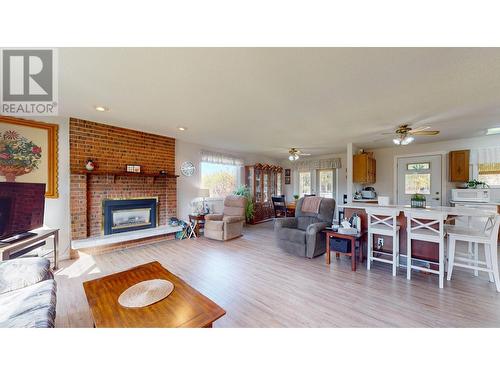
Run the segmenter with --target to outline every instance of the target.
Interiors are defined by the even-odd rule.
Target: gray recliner
[[[325,234],[321,233],[326,227],[331,225],[335,209],[335,200],[330,198],[322,198],[319,208],[318,213],[304,212],[301,209],[305,198],[300,198],[296,204],[295,218],[279,218],[275,219],[274,228],[277,246],[286,251],[303,257],[312,258],[326,253],[326,239]]]

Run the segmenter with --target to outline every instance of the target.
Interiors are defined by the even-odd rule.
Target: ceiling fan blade
[[[411,131],[410,133],[413,135],[427,135],[431,136],[433,135],[437,135],[441,132],[439,131],[435,131],[421,130],[419,131]]]
[[[300,152],[299,155],[304,156],[310,156],[313,154],[305,153]]]

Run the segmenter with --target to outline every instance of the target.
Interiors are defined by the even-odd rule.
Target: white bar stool
[[[405,209],[404,212],[407,219],[407,279],[410,280],[412,270],[414,269],[439,275],[439,288],[443,288],[444,284],[444,270],[445,272],[444,262],[445,258],[444,253],[444,243],[445,239],[444,222],[447,216],[446,212],[436,211],[432,211],[419,208],[413,209]],[[425,268],[420,266],[413,265],[412,260],[412,240],[417,240],[437,243],[439,247],[438,271],[429,268]]]
[[[500,292],[500,279],[498,265],[498,235],[500,224],[500,215],[497,214],[490,217],[487,222],[483,231],[475,229],[456,226],[447,226],[448,240],[448,267],[447,280],[451,280],[452,272],[454,266],[471,269],[475,271],[483,271],[488,273],[490,282],[495,282],[497,291]],[[478,244],[483,244],[485,253],[485,261],[480,261],[476,258],[473,265],[470,264],[471,260],[462,256],[456,256],[456,241],[461,241],[470,243],[474,243],[475,251],[477,255]],[[459,263],[460,261],[467,263]]]
[[[367,258],[367,270],[370,270],[372,260],[390,264],[392,265],[392,272],[393,276],[396,276],[397,268],[399,265],[399,234],[400,226],[397,225],[397,220],[400,210],[395,208],[383,207],[371,207],[364,209],[368,217],[368,235]],[[392,260],[379,257],[374,257],[372,253],[377,253],[383,255],[389,255],[388,253],[376,250],[373,250],[373,234],[388,236],[392,237]]]

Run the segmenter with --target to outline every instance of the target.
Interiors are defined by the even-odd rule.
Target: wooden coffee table
[[[222,308],[161,266],[159,262],[155,261],[121,272],[83,283],[84,288],[91,311],[95,327],[102,328],[153,327],[176,328],[174,327],[197,328],[212,327],[213,322],[223,316],[225,312]],[[118,302],[118,298],[122,292],[136,283],[152,279],[164,279],[174,283],[174,290],[168,297],[154,304],[141,308],[128,308],[121,306]]]

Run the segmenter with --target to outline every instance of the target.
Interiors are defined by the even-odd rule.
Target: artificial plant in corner
[[[243,196],[246,198],[245,215],[246,221],[248,222],[252,220],[254,216],[254,204],[251,195],[249,187],[245,185],[242,185],[234,191],[234,194],[239,196]]]

